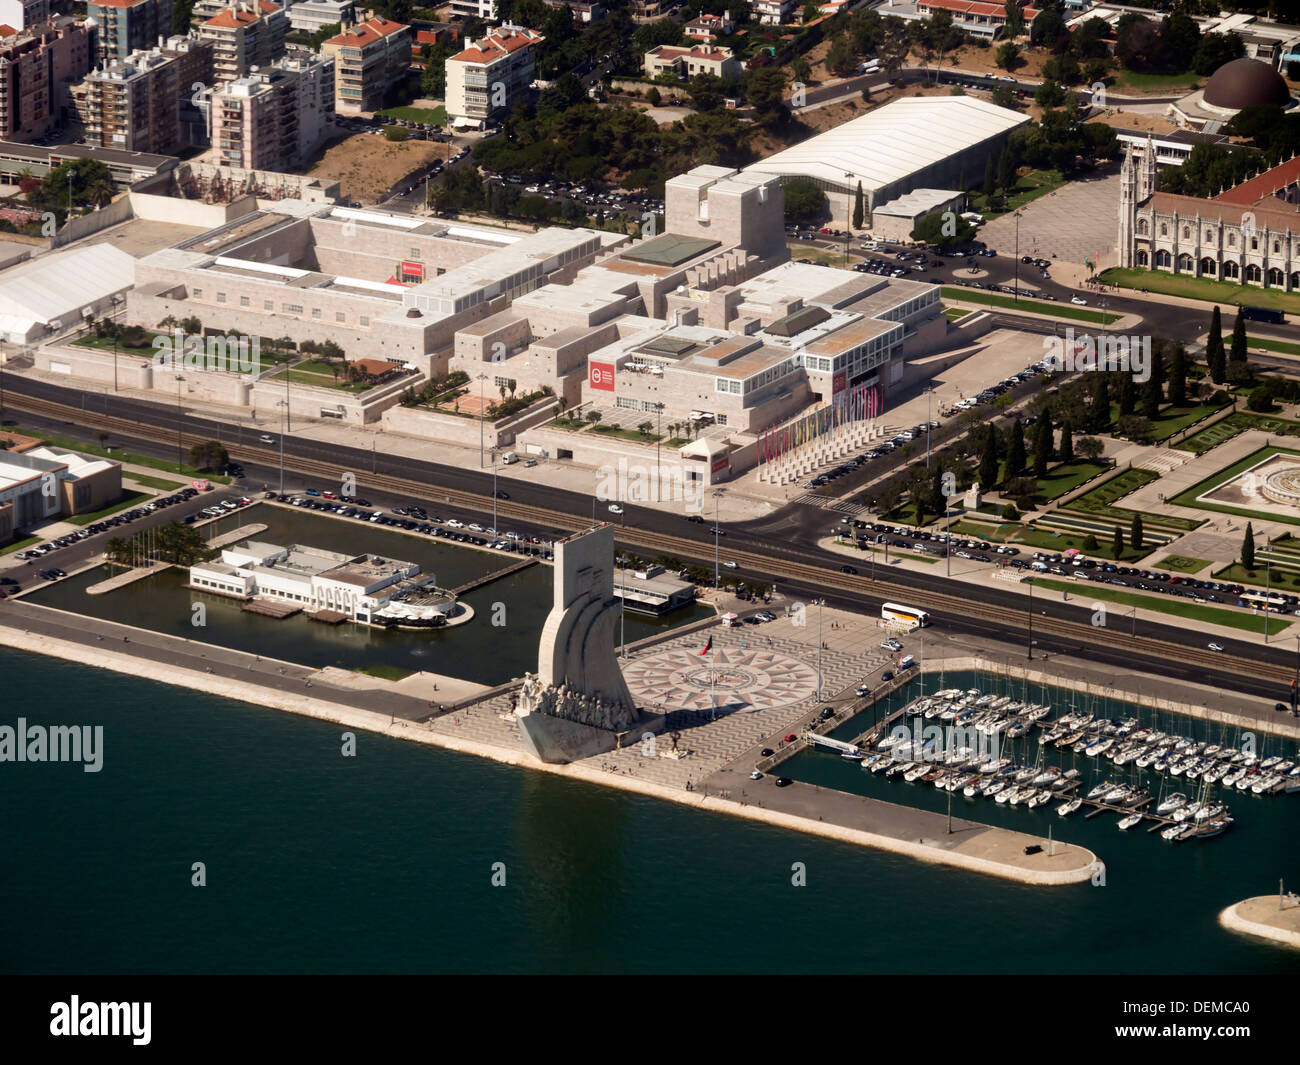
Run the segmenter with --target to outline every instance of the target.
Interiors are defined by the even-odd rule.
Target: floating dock
[[[458,597],[467,592],[503,578],[537,563],[539,559],[535,557],[528,557],[503,568],[473,579],[459,586],[447,590],[450,595]]]

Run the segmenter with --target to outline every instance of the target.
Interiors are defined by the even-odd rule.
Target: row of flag
[[[768,430],[761,435],[758,442],[758,454],[760,462],[771,462],[796,449],[821,437],[840,430],[843,426],[859,421],[875,419],[884,412],[883,393],[879,385],[863,384],[843,391],[832,405],[817,410],[797,422]]]

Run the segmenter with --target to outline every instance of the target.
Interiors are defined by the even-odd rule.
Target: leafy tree
[[[858,68],[858,57],[847,35],[841,34],[835,37],[826,56],[826,67],[833,73],[839,76],[847,76],[855,72]]]
[[[997,65],[1009,71],[1013,69],[1019,62],[1021,53],[1019,47],[1012,42],[1008,41],[999,46],[996,52],[996,61]]]
[[[1016,506],[1012,503],[1005,503],[1001,509],[1000,515],[1004,520],[1011,521],[1017,521],[1021,517],[1020,512]]]
[[[1041,4],[1036,5],[1040,11],[1031,24],[1030,35],[1032,44],[1055,49],[1060,40],[1069,36],[1064,17],[1059,5]]]
[[[646,94],[646,101],[653,107],[659,107],[662,101],[662,95],[657,87],[651,86]]]
[[[1247,406],[1250,411],[1261,413],[1273,410],[1275,405],[1271,390],[1267,386],[1261,385],[1253,389],[1249,394],[1247,400]]]
[[[779,126],[789,119],[790,113],[784,97],[786,80],[784,72],[779,67],[765,67],[747,71],[744,82],[745,97],[756,113],[758,124],[768,127]]]
[[[229,462],[229,455],[227,450],[220,442],[210,440],[192,445],[189,455],[191,465],[196,469],[204,471],[223,470]]]
[[[683,35],[681,26],[671,18],[666,18],[640,25],[632,35],[635,48],[640,54],[660,45],[675,45],[681,40]]]
[[[696,75],[688,84],[687,91],[693,107],[700,111],[706,112],[715,110],[722,106],[725,93],[725,83],[717,76],[705,73]]]
[[[1078,451],[1087,461],[1094,462],[1098,461],[1104,452],[1104,446],[1101,440],[1092,436],[1085,436],[1078,441]]]
[[[1211,33],[1202,36],[1196,48],[1191,64],[1192,70],[1198,75],[1207,76],[1213,73],[1221,66],[1245,55],[1245,45],[1236,33],[1225,34]]]
[[[795,223],[816,221],[826,216],[828,209],[828,202],[824,191],[809,178],[794,178],[784,183],[784,206],[786,218]]]
[[[796,80],[805,84],[811,81],[812,71],[811,65],[805,57],[801,56],[794,59],[791,65],[791,69],[795,79]]]
[[[1243,539],[1241,550],[1241,565],[1248,570],[1253,569],[1255,564],[1255,547],[1252,523],[1248,522]]]
[[[322,45],[325,41],[340,34],[342,28],[340,23],[329,23],[308,36],[308,46],[312,51],[319,52]],[[189,27],[188,22],[184,31],[175,31],[176,32],[188,33]],[[422,48],[422,58],[424,58],[424,52]]]
[[[188,34],[191,26],[192,16],[193,0],[174,0],[171,15],[171,33],[182,35]]]
[[[1055,81],[1048,80],[1043,82],[1035,93],[1035,102],[1041,107],[1046,108],[1057,107],[1064,103],[1066,94],[1064,89]]]
[[[1099,549],[1099,544],[1094,534],[1089,533],[1083,543],[1084,550],[1089,553],[1096,553]]]
[[[1019,0],[1006,0],[1004,11],[1005,17],[1004,34],[1008,40],[1014,40],[1025,32],[1025,21]]]
[[[1200,31],[1195,21],[1185,11],[1174,11],[1163,20],[1160,31],[1161,55],[1161,62],[1166,69],[1173,71],[1185,70],[1193,62],[1200,43]]]
[[[911,233],[911,239],[919,241],[924,241],[932,246],[944,248],[968,243],[974,236],[974,228],[969,222],[952,212],[943,212],[937,211],[923,217]]]
[[[28,197],[37,204],[62,215],[69,207],[102,206],[110,202],[116,192],[111,173],[103,162],[89,158],[78,158],[61,164],[46,175],[38,192]]]

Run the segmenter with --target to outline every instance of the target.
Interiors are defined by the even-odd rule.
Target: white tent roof
[[[807,177],[852,191],[860,179],[866,191],[876,190],[933,165],[957,153],[1028,122],[1028,116],[970,96],[951,97],[904,97],[748,166],[747,171]],[[980,176],[971,174],[972,182]]]
[[[0,322],[45,323],[61,319],[64,325],[70,325],[69,314],[79,316],[82,309],[134,284],[134,257],[109,243],[100,243],[70,250],[43,255],[0,272]]]

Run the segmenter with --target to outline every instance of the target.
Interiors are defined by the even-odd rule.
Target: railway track
[[[829,570],[826,565],[789,558],[777,549],[763,553],[729,547],[726,556],[745,572],[823,591],[834,584],[834,591],[876,606],[882,600],[899,597],[899,585]],[[982,603],[975,599],[908,586],[904,594],[908,602],[941,618],[977,620],[1009,632],[1024,634],[1028,628],[1023,610]],[[171,432],[135,421],[10,392],[5,401],[13,408],[66,421],[69,414],[89,428],[119,433],[169,445],[174,439]],[[366,486],[424,502],[436,500],[482,513],[492,507],[491,497],[396,475],[365,472]],[[1216,673],[1223,669],[1223,656],[1215,652],[1147,636],[1125,637],[1125,649],[1135,657],[1163,663],[1176,654],[1178,662]],[[706,564],[708,547],[695,540],[618,525],[615,538],[626,546]],[[508,500],[497,500],[497,516],[571,533],[590,527],[591,522],[568,513]],[[1033,620],[1034,632],[1083,647],[1097,642],[1096,627],[1039,613]],[[344,473],[357,474],[356,470],[340,464],[286,453],[296,473],[320,478],[324,483],[341,482]],[[280,458],[279,449],[228,443],[226,448],[234,459],[275,466]],[[1289,685],[1294,669],[1254,659],[1250,669],[1254,678]],[[180,445],[184,449],[186,436],[182,425]]]

